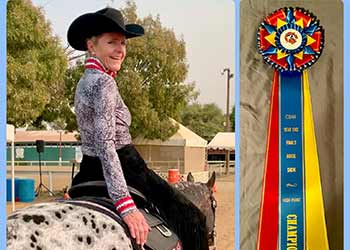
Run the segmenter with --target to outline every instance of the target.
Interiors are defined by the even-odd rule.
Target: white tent
[[[215,135],[215,136],[209,143],[207,147],[208,151],[208,155],[213,154],[211,155],[217,154],[221,154],[225,153],[225,163],[226,173],[227,175],[229,171],[230,161],[230,154],[235,151],[235,133],[233,132],[220,132]]]
[[[137,145],[155,145],[172,146],[176,146],[197,147],[206,148],[207,146],[207,141],[186,127],[172,119],[171,119],[174,123],[178,125],[179,127],[178,131],[166,141],[162,141],[158,139],[151,140],[142,138],[137,138],[133,140],[133,143]]]
[[[207,141],[189,129],[173,119],[170,120],[179,127],[177,132],[167,140],[163,141],[159,140],[150,140],[142,138],[135,138],[133,142],[143,157],[149,163],[152,168],[157,169],[157,165],[161,166],[161,171],[166,170],[162,167],[166,165],[168,166],[172,165],[172,168],[178,168],[181,173],[196,172],[202,172],[205,168]]]
[[[11,196],[12,202],[12,211],[16,210],[15,209],[15,180],[14,155],[14,151],[15,133],[15,127],[12,125],[7,124],[7,130],[6,137],[7,143],[11,143],[11,182],[12,198]]]
[[[234,151],[235,149],[235,133],[233,132],[220,132],[215,135],[215,136],[209,143],[207,147],[208,149],[217,150],[225,150]]]

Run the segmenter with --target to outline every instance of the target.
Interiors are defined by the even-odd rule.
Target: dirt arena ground
[[[215,194],[215,198],[217,199],[218,205],[216,217],[217,233],[217,250],[234,250],[234,189],[234,175],[228,175],[230,176],[218,177],[216,183],[216,188],[217,190]]]
[[[217,177],[216,186],[215,198],[217,199],[218,204],[216,220],[217,230],[217,250],[229,250],[234,249],[234,175],[229,175],[227,176],[221,176]],[[34,201],[35,203],[39,202],[48,201],[54,199],[54,198],[45,193],[43,193]],[[32,203],[26,203],[16,202],[16,210],[30,205]],[[11,213],[12,209],[11,202],[7,202],[7,214]],[[62,192],[59,192],[55,195],[58,197],[62,197]]]

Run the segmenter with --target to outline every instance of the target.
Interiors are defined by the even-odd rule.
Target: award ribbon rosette
[[[325,219],[321,184],[317,151],[308,78],[306,69],[317,61],[322,52],[324,43],[324,30],[315,16],[308,11],[301,8],[288,7],[282,8],[267,16],[259,27],[257,37],[258,48],[263,57],[264,61],[275,68],[273,78],[266,151],[258,231],[257,250],[329,250]]]

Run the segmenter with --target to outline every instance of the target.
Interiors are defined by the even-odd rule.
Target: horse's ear
[[[189,174],[187,176],[187,181],[190,182],[194,182],[194,178],[191,172],[189,172]]]
[[[215,171],[211,174],[213,175],[211,177],[206,184],[209,189],[212,189],[215,183],[216,176]]]

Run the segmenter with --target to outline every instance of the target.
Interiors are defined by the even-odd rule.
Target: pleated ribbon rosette
[[[329,250],[325,218],[320,173],[312,112],[312,108],[308,77],[306,69],[315,63],[320,56],[324,46],[324,30],[320,25],[320,21],[310,12],[304,9],[295,7],[286,7],[277,10],[265,18],[259,27],[257,35],[258,50],[265,62],[274,67],[267,138],[263,182],[261,199],[257,245],[257,250]]]

